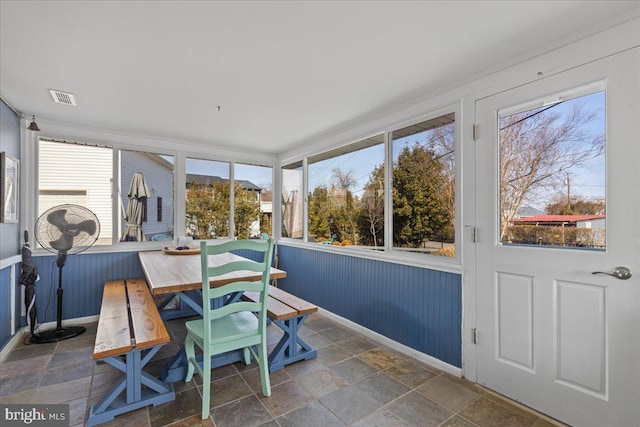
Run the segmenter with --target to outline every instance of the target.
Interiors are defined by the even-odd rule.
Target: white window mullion
[[[303,163],[303,172],[302,187],[303,209],[303,241],[308,242],[308,180],[308,158],[304,156]]]
[[[385,132],[384,136],[385,150],[385,160],[384,189],[385,193],[384,214],[384,233],[385,239],[384,250],[389,252],[392,248],[393,236],[393,222],[392,224],[393,212],[392,171],[393,165],[393,147],[390,132]]]
[[[174,217],[174,240],[178,236],[186,236],[186,173],[185,158],[184,154],[177,153],[175,159],[175,180],[174,203],[173,207]]]
[[[232,240],[236,238],[235,233],[235,180],[234,178],[235,162],[230,162],[229,179],[229,184],[230,186],[229,197],[230,214],[229,219],[229,236]]]

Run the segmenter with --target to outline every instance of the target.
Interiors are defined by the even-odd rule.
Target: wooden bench
[[[156,405],[175,400],[175,393],[172,385],[159,380],[143,370],[144,367],[163,345],[169,342],[170,338],[146,283],[144,279],[128,279],[124,280],[107,281],[104,286],[103,296],[93,355],[94,360],[101,360],[124,373],[123,377],[111,389],[106,395],[91,407],[87,423],[89,427],[112,420],[116,416],[151,404]]]
[[[267,314],[270,320],[284,331],[283,336],[268,357],[270,373],[279,370],[291,363],[301,360],[306,360],[317,357],[317,351],[310,346],[298,336],[298,332],[309,315],[318,311],[318,307],[304,300],[273,286],[268,286]],[[242,298],[256,302],[259,297],[258,293],[245,292]]]

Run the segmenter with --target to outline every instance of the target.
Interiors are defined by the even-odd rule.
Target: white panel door
[[[573,426],[640,426],[640,48],[636,48],[478,101],[476,106],[477,234],[477,380],[487,387]],[[616,266],[627,266],[633,274],[627,281],[592,271],[610,272]],[[606,111],[589,112],[598,100]],[[561,140],[559,147],[544,146]]]

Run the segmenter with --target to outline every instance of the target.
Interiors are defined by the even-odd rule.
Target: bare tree
[[[354,218],[357,212],[357,200],[355,200],[351,189],[357,182],[352,169],[346,170],[337,167],[332,169],[332,178],[333,186],[332,197],[334,201],[338,201],[337,206],[341,212],[342,217],[340,223],[344,222],[345,227],[347,231],[348,238],[353,239],[353,243],[357,245],[358,241],[357,227]],[[341,236],[342,240],[347,236]]]
[[[455,124],[451,123],[434,129],[426,145],[435,153],[437,159],[443,167],[441,172],[444,177],[444,182],[441,190],[444,194],[449,215],[450,221],[446,231],[443,234],[443,239],[452,241],[455,233],[455,136]]]
[[[364,191],[361,202],[360,229],[361,238],[369,244],[373,244],[376,248],[384,243],[384,165],[379,165],[374,168],[370,175],[369,181],[365,184]]]
[[[557,189],[562,183],[568,170],[602,154],[605,147],[603,134],[594,134],[585,125],[593,121],[598,113],[594,111],[586,111],[584,104],[575,104],[569,113],[561,114],[550,109],[551,107],[514,114],[500,119],[500,187],[501,239],[512,220],[516,218],[523,204],[542,192]]]
[[[353,170],[343,170],[338,167],[332,169],[332,182],[335,187],[345,191],[349,190],[353,186],[355,185],[356,181]]]

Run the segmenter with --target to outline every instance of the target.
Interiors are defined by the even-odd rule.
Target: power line
[[[505,126],[500,128],[500,131],[519,123],[524,121],[532,117],[552,108],[560,104],[565,101],[560,101],[556,103],[540,110],[525,117],[513,123],[511,123]]]

